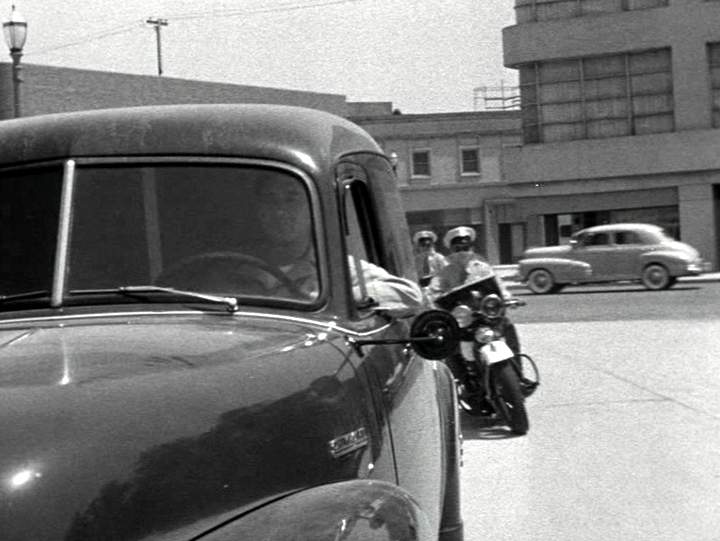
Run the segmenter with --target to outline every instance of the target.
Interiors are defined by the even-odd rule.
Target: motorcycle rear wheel
[[[507,423],[513,434],[520,435],[525,435],[529,429],[529,422],[525,405],[524,395],[521,390],[520,383],[516,372],[509,362],[504,362],[493,367],[493,376],[497,394],[498,410]]]

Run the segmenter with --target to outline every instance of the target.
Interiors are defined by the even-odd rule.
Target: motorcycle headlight
[[[481,302],[481,310],[487,317],[492,318],[501,317],[504,313],[505,308],[503,300],[497,294],[491,294],[484,297]]]
[[[479,343],[484,344],[493,341],[495,338],[495,333],[492,328],[488,327],[481,326],[476,330],[475,335],[475,341]]]
[[[451,314],[456,320],[460,328],[464,328],[469,326],[472,321],[472,310],[466,305],[458,305],[452,310]]]

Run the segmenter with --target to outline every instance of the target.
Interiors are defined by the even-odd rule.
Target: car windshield
[[[265,298],[311,302],[320,295],[313,220],[308,188],[298,176],[282,169],[256,165],[163,163],[157,164],[98,166],[77,166],[67,238],[65,300],[85,298],[137,286],[160,286],[144,289],[149,297],[161,287],[244,298],[262,302]],[[62,171],[49,168],[3,174],[0,178],[1,232],[0,296],[24,298],[26,293],[52,290],[58,238],[62,239],[61,218]]]

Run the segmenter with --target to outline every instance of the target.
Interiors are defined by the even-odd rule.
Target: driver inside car
[[[254,192],[253,206],[255,214],[260,250],[256,250],[256,255],[281,271],[290,281],[293,287],[269,273],[262,273],[261,279],[267,294],[296,296],[300,295],[306,299],[315,299],[319,293],[319,283],[312,229],[312,221],[308,193],[299,181],[285,177],[268,177],[258,180]],[[391,311],[420,308],[424,305],[423,293],[414,281],[393,275],[381,267],[369,262],[347,256],[354,298],[357,302],[370,296],[375,304]]]

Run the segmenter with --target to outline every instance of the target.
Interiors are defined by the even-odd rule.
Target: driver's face
[[[310,238],[311,219],[308,196],[304,188],[299,181],[287,178],[282,178],[263,183],[258,189],[257,198],[257,218],[264,234],[270,241],[284,244],[291,243],[300,243],[304,246]]]

